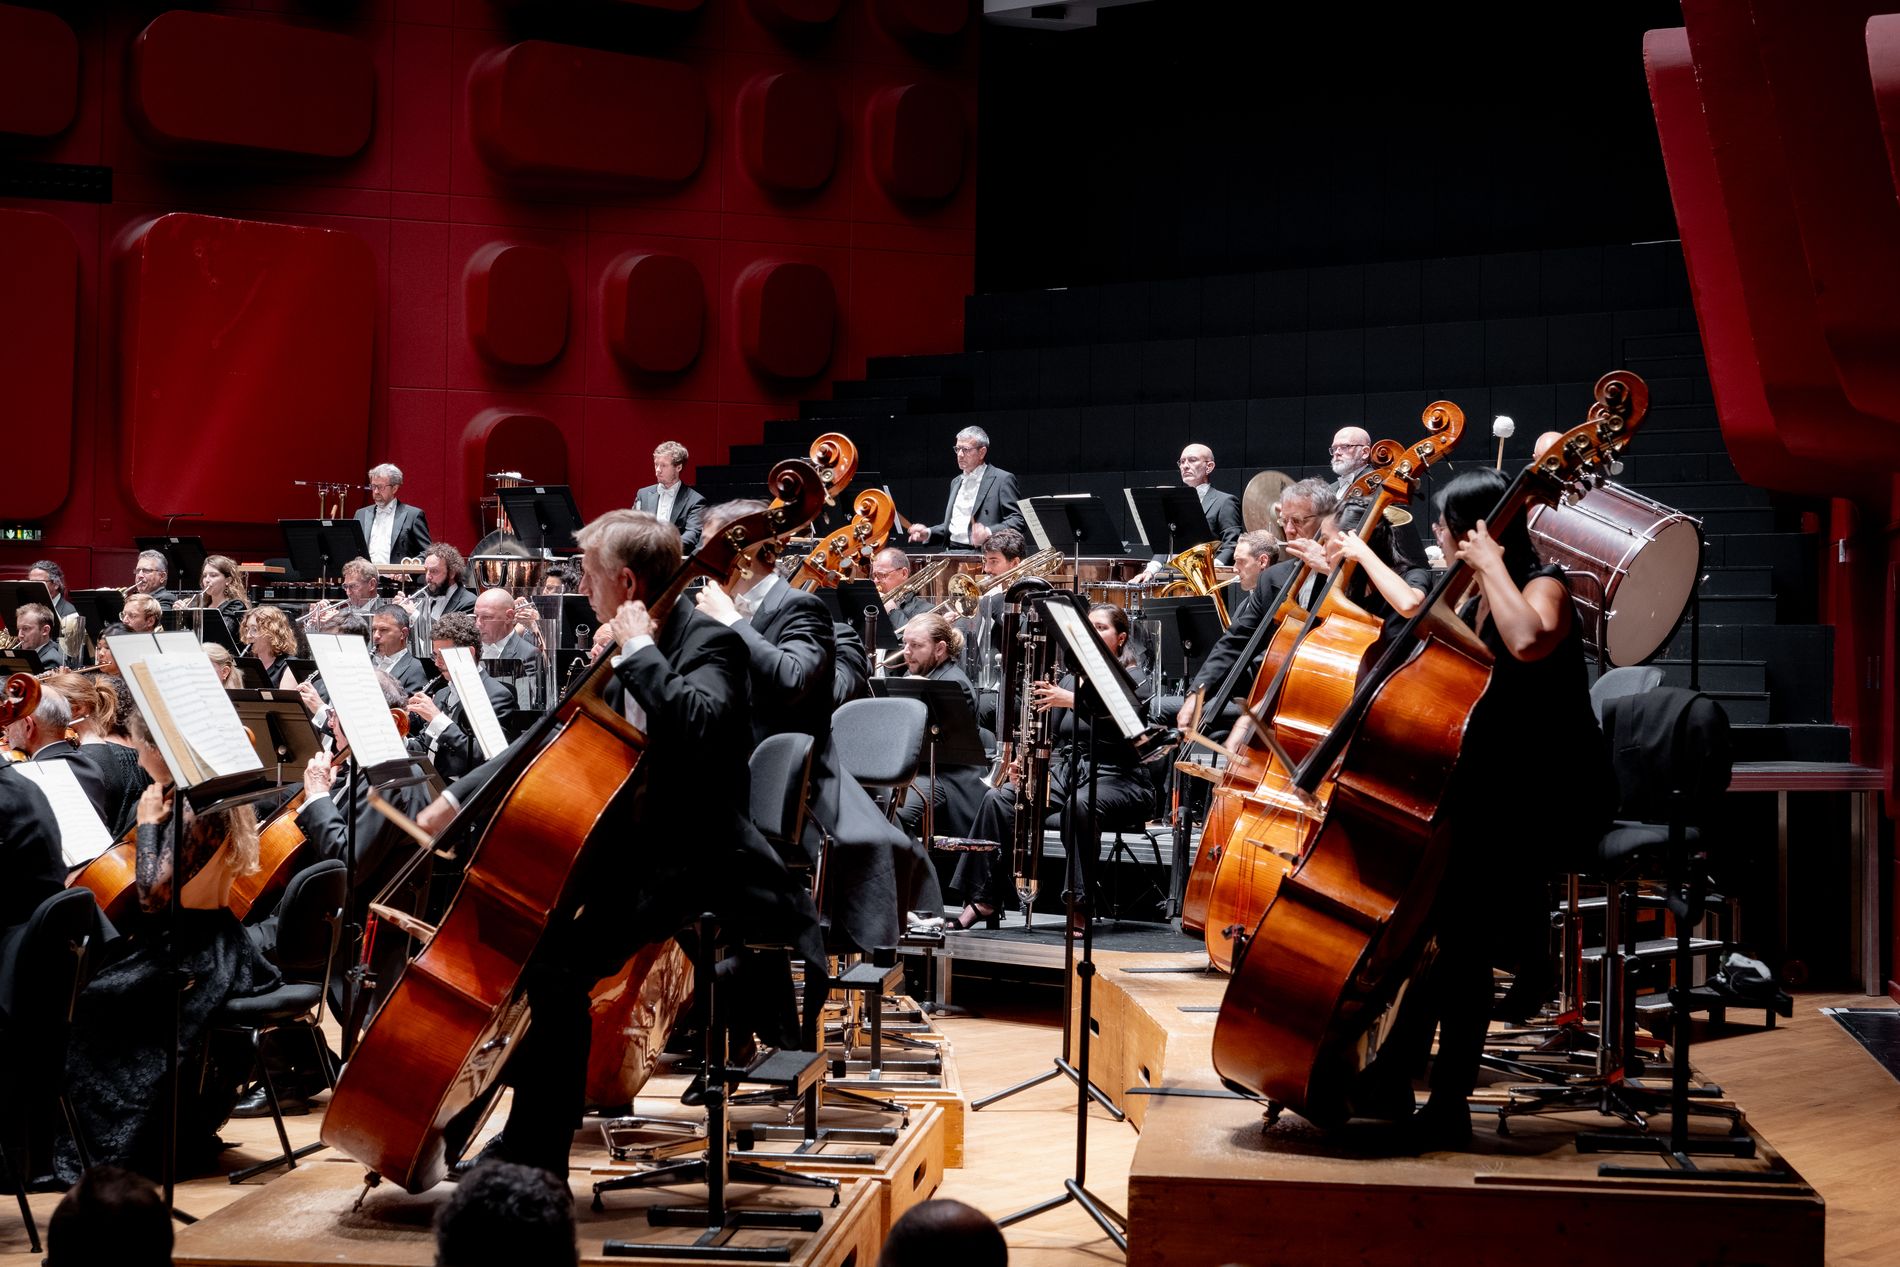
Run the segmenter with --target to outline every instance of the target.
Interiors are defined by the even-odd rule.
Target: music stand
[[[40,604],[54,611],[55,640],[59,631],[59,618],[49,586],[44,581],[18,580],[0,581],[0,627],[18,633],[15,625],[17,612],[20,607],[31,604]]]
[[[987,765],[989,758],[981,737],[975,714],[962,687],[954,681],[905,676],[872,680],[871,687],[875,697],[916,698],[925,703],[929,713],[925,738],[931,772],[939,765]]]
[[[202,643],[213,643],[223,647],[235,657],[240,651],[221,612],[216,608],[174,608],[163,611],[161,615],[159,629],[190,632]]]
[[[318,736],[299,691],[247,688],[227,691],[267,773],[280,784],[299,780],[306,765],[321,754]],[[261,665],[253,658],[251,664],[257,666],[261,676]]]
[[[0,678],[18,673],[34,676],[42,671],[36,659],[21,656],[12,652],[0,652]]]
[[[1019,504],[1038,550],[1056,549],[1071,555],[1076,562],[1079,584],[1079,561],[1086,547],[1090,554],[1117,555],[1124,553],[1125,543],[1108,515],[1105,504],[1093,494],[1058,494],[1023,499]]]
[[[496,494],[521,544],[537,557],[551,557],[557,554],[571,554],[580,550],[574,534],[584,522],[569,485],[537,485],[497,489]]]
[[[181,592],[189,590],[189,580],[201,578],[208,554],[200,536],[135,536],[134,544],[141,552],[152,551],[159,553],[167,559],[171,588]]]
[[[285,657],[286,671],[293,676],[299,684],[309,681],[319,670],[315,658]]]
[[[236,657],[236,663],[243,676],[245,685],[243,689],[256,690],[265,690],[272,689],[268,675],[260,659],[253,655],[243,654]]]
[[[1220,539],[1209,523],[1197,492],[1184,484],[1124,489],[1131,516],[1150,554],[1159,554],[1171,559],[1182,549]]]
[[[591,650],[593,631],[597,622],[589,599],[578,594],[531,595],[531,601],[541,619],[544,639],[548,638],[550,622],[556,626],[549,644],[557,649],[576,649]]]
[[[869,655],[896,650],[903,644],[874,582],[866,580],[848,580],[840,583],[835,592],[839,619],[845,623],[855,625],[861,630],[864,625],[864,612],[875,608],[875,646],[866,648]]]
[[[95,588],[91,589],[69,591],[66,597],[84,621],[89,642],[96,642],[107,626],[117,622],[120,618],[126,596],[114,588]]]
[[[1200,595],[1171,598],[1149,598],[1143,603],[1143,618],[1160,621],[1163,635],[1158,668],[1159,675],[1190,680],[1224,631],[1211,596]]]
[[[283,519],[279,521],[291,567],[303,581],[340,579],[344,564],[356,558],[367,558],[369,547],[362,525],[353,519]]]

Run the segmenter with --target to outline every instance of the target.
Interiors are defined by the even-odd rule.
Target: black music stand
[[[244,682],[244,690],[265,690],[272,689],[268,674],[260,659],[253,655],[243,654],[236,657],[236,664],[242,674]]]
[[[320,746],[311,716],[298,691],[247,688],[227,692],[267,773],[273,773],[280,784],[301,779],[304,766],[320,755]]]
[[[875,584],[867,580],[846,580],[836,587],[837,618],[862,630],[865,624],[865,612],[875,610],[875,645],[866,648],[868,654],[874,657],[880,652],[894,651],[903,644]],[[820,594],[828,594],[834,591],[821,590]]]
[[[572,554],[580,550],[574,535],[584,522],[569,485],[525,485],[511,488],[497,488],[496,493],[520,543],[536,557]]]
[[[1078,562],[1083,553],[1118,555],[1125,551],[1125,543],[1109,516],[1105,504],[1093,494],[1062,494],[1025,498],[1019,504],[1038,550],[1056,549],[1069,554]]]
[[[1149,552],[1171,559],[1183,549],[1220,539],[1207,520],[1198,494],[1194,489],[1179,484],[1125,489],[1124,493],[1134,522]]]
[[[14,627],[17,612],[20,607],[31,604],[43,605],[55,611],[55,641],[58,636],[59,618],[49,586],[44,581],[18,580],[0,581],[0,627],[18,633]]]
[[[369,546],[361,523],[352,519],[283,519],[279,521],[291,567],[301,581],[341,579],[343,565],[353,559],[368,557]]]
[[[16,673],[35,675],[42,671],[37,660],[10,652],[0,652],[0,677],[9,676]]]
[[[1157,676],[1191,680],[1224,631],[1211,596],[1200,595],[1171,598],[1151,598],[1143,601],[1142,618],[1160,621],[1162,630],[1162,643],[1157,665]]]
[[[164,556],[168,562],[170,587],[180,593],[189,592],[189,580],[201,578],[208,554],[200,536],[135,536],[134,544],[141,552],[154,551]]]
[[[126,596],[115,588],[96,588],[67,592],[66,597],[80,615],[85,624],[88,643],[95,643],[108,626],[119,621]]]
[[[168,631],[181,631],[193,633],[201,643],[213,643],[223,647],[235,657],[241,652],[221,612],[216,608],[181,608],[175,607],[164,611],[161,615],[159,628]]]

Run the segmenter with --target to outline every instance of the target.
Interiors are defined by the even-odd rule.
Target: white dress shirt
[[[672,523],[672,515],[681,485],[677,482],[671,486],[661,485],[658,490],[654,515],[663,522]]]
[[[395,561],[392,557],[393,538],[396,519],[397,503],[393,500],[377,506],[373,513],[369,542],[369,558],[372,563],[387,564]]]
[[[971,527],[982,479],[987,470],[986,464],[978,467],[962,476],[962,483],[953,505],[948,526],[949,539],[954,543],[971,546]]]
[[[634,697],[630,690],[626,690],[623,683],[623,714],[629,723],[644,734],[647,727],[647,719],[644,710]],[[640,635],[631,639],[615,655],[613,663],[616,668],[628,658],[644,648],[657,645],[650,635]]]
[[[767,574],[746,593],[732,595],[733,604],[737,610],[735,614],[727,617],[716,617],[723,625],[730,627],[742,619],[749,622],[775,587],[786,583],[775,571]]]

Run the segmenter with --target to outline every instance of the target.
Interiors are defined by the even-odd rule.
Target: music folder
[[[1107,512],[1105,504],[1093,494],[1079,493],[1040,496],[1022,499],[1019,505],[1038,551],[1053,549],[1072,554],[1119,555],[1125,551],[1125,544]]]
[[[891,651],[901,646],[901,640],[874,582],[866,580],[847,580],[840,583],[834,591],[819,591],[830,595],[828,602],[835,599],[835,617],[856,628],[862,637],[867,609],[875,609],[875,646],[867,648],[867,652]]]
[[[45,582],[25,580],[0,580],[0,628],[17,634],[17,612],[20,607],[32,604],[39,604],[54,610],[54,637],[58,639],[60,622],[49,588]]]
[[[204,651],[189,634],[170,632],[156,635],[115,635],[108,641],[135,705],[142,715],[176,785],[200,811],[211,806],[237,803],[269,793],[278,785],[239,722],[236,709]]]
[[[166,630],[187,632],[202,643],[215,643],[237,656],[240,650],[221,612],[214,608],[174,608],[162,612],[160,627]]]
[[[885,698],[915,698],[924,702],[929,711],[929,722],[925,743],[935,748],[935,764],[940,767],[988,764],[989,757],[967,695],[958,682],[903,676],[871,680],[871,688],[875,696]],[[919,763],[920,772],[928,772],[928,754]]]
[[[367,558],[369,549],[363,526],[353,518],[341,519],[280,519],[279,523],[286,547],[286,555],[299,580],[340,579],[344,564],[356,558]]]
[[[534,555],[571,554],[580,550],[574,534],[584,523],[571,488],[566,485],[525,485],[495,489],[496,493],[518,539]]]
[[[1185,596],[1173,598],[1148,598],[1143,601],[1142,618],[1159,621],[1163,632],[1160,665],[1163,676],[1177,678],[1193,677],[1224,631],[1211,596]]]
[[[169,588],[180,593],[188,593],[200,587],[194,583],[201,580],[208,553],[200,536],[135,536],[134,544],[141,552],[150,550],[161,554],[167,559],[169,570],[167,582]]]
[[[468,647],[450,646],[442,649],[438,654],[469,721],[475,740],[485,759],[491,759],[507,746],[507,741],[479,674],[478,664]]]
[[[295,690],[279,690],[267,688],[226,690],[265,770],[281,784],[301,779],[304,768],[321,753],[319,738],[300,693]]]
[[[122,612],[125,595],[115,588],[69,590],[66,596],[85,623],[89,642],[95,642],[107,626],[118,621]]]
[[[12,652],[0,652],[0,679],[17,673],[32,676],[41,672],[37,659]]]
[[[1085,689],[1078,692],[1076,706],[1105,716],[1145,761],[1168,749],[1178,737],[1175,731],[1144,722],[1142,704],[1130,673],[1112,657],[1099,634],[1086,618],[1086,600],[1072,593],[1052,590],[1031,600],[1041,606],[1068,653],[1068,661],[1076,675],[1086,683]]]
[[[1148,552],[1170,557],[1196,545],[1220,539],[1208,521],[1197,491],[1184,484],[1123,489],[1131,517]]]

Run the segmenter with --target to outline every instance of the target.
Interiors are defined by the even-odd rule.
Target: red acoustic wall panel
[[[741,275],[738,285],[738,320],[741,345],[748,361],[762,373],[785,379],[809,378],[823,371],[831,356],[837,308],[836,295],[828,273],[814,264],[787,261],[773,261],[756,264]]]
[[[79,262],[78,247],[71,233],[61,221],[44,213],[0,209],[0,274],[10,298],[0,309],[0,416],[6,417],[12,442],[32,444],[30,463],[25,452],[16,452],[3,500],[9,520],[34,519],[54,513],[67,497],[72,474]]]
[[[45,546],[0,548],[0,576],[15,575],[41,549],[63,559],[76,582],[128,580],[132,536],[159,530],[166,512],[200,509],[208,546],[249,559],[282,553],[275,519],[311,514],[315,496],[295,481],[360,482],[373,462],[396,462],[438,536],[465,547],[478,539],[482,475],[500,468],[572,483],[585,513],[631,503],[658,441],[678,439],[699,462],[716,462],[843,376],[862,375],[866,357],[956,349],[974,269],[976,0],[875,9],[871,0],[687,0],[571,5],[550,25],[544,4],[411,0],[370,4],[154,6],[134,0],[61,5],[77,70],[0,37],[0,103],[0,121],[56,134],[0,133],[0,144],[21,158],[111,167],[115,202],[101,207],[0,198],[0,210],[52,212],[77,242],[77,318],[0,283],[0,329],[72,333],[71,488],[35,485]],[[929,89],[889,118],[885,181],[874,159],[872,101],[915,84]],[[0,33],[50,21],[43,13],[0,1]],[[898,153],[950,137],[958,156]],[[333,237],[349,244],[336,260],[304,256]],[[202,276],[191,273],[185,238],[203,244]],[[266,268],[263,244],[301,244]],[[32,374],[55,360],[24,354]]]
[[[126,108],[148,137],[161,145],[184,148],[235,148],[323,158],[344,158],[361,150],[371,137],[376,83],[367,48],[356,38],[274,21],[227,17],[179,10],[154,18],[133,43]]]
[[[704,282],[696,266],[683,256],[661,253],[633,253],[616,260],[607,270],[603,300],[605,332],[608,344],[627,366],[646,375],[673,375],[688,369],[700,354],[705,316]]]
[[[624,182],[672,184],[688,180],[701,165],[706,141],[705,89],[696,70],[679,63],[532,40],[499,49],[480,60],[471,77],[470,127],[475,143],[487,162],[503,173],[525,177],[592,178]]]
[[[293,462],[310,471],[355,470],[365,449],[371,412],[371,376],[377,296],[373,258],[364,243],[351,233],[191,214],[168,214],[133,235],[121,264],[125,283],[121,303],[121,443],[129,497],[148,516],[197,513],[210,522],[271,523],[291,510],[275,476]],[[254,465],[260,453],[274,455],[266,474]]]
[[[0,133],[37,137],[53,136],[69,127],[77,113],[80,59],[77,33],[55,14],[0,3]]]
[[[742,87],[737,104],[739,143],[747,171],[756,182],[769,189],[787,193],[800,193],[817,189],[830,179],[836,163],[840,121],[835,96],[827,83],[817,75],[795,70],[755,76]]]
[[[956,96],[943,86],[930,83],[914,83],[886,89],[873,97],[870,108],[871,157],[878,180],[894,198],[930,202],[950,197],[962,182],[969,129]]]
[[[467,281],[467,317],[469,336],[484,356],[503,365],[530,367],[546,365],[560,355],[566,342],[570,289],[562,258],[552,250],[534,245],[494,244],[479,251],[469,266]]]

